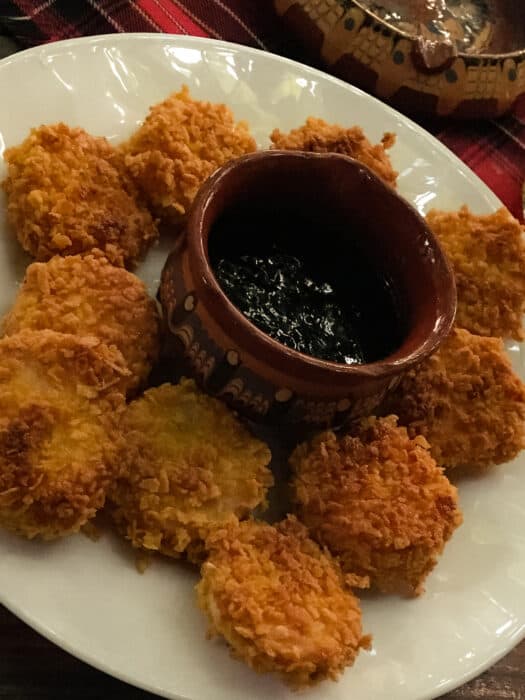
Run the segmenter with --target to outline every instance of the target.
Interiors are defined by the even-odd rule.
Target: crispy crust
[[[104,257],[89,254],[84,256],[56,256],[46,263],[34,263],[27,268],[25,278],[12,308],[3,320],[2,326],[4,334],[13,335],[24,329],[39,330],[48,329],[80,336],[96,336],[104,343],[119,350],[122,354],[131,373],[125,380],[127,390],[132,391],[145,382],[158,355],[159,337],[159,324],[156,303],[148,296],[144,283],[134,275],[121,268],[111,265]]]
[[[525,337],[522,326],[522,320],[525,309],[525,241],[520,223],[504,208],[490,215],[476,216],[464,205],[458,212],[445,212],[434,210],[427,215],[427,222],[440,241],[454,269],[458,294],[457,325],[475,334],[487,336],[511,337],[522,341]]]
[[[256,150],[256,145],[245,122],[235,123],[232,112],[225,105],[193,100],[186,85],[181,91],[170,96],[164,101],[151,107],[145,122],[122,148],[126,155],[125,162],[134,180],[156,212],[165,219],[177,221],[186,214],[201,184],[217,169],[231,159]]]
[[[259,672],[278,672],[287,683],[295,687],[307,686],[328,678],[335,680],[346,667],[352,665],[361,648],[369,646],[370,637],[363,637],[359,602],[347,587],[339,566],[313,542],[308,538],[307,531],[292,515],[275,527],[265,523],[249,520],[242,523],[232,523],[212,533],[206,542],[211,552],[202,569],[202,578],[197,587],[198,603],[210,620],[209,635],[222,635],[231,647],[232,654]]]
[[[292,130],[286,134],[275,128],[270,137],[275,149],[306,151],[320,153],[337,153],[349,156],[358,160],[371,169],[392,187],[396,186],[397,172],[393,170],[390,159],[386,151],[395,144],[395,133],[385,133],[380,144],[372,145],[359,126],[344,128],[336,124],[329,124],[321,119],[309,117],[302,126]]]
[[[445,544],[462,521],[457,499],[457,492],[428,453],[428,443],[421,437],[411,440],[405,428],[398,427],[395,415],[379,419],[367,418],[353,426],[352,434],[339,437],[329,430],[296,448],[290,459],[293,471],[292,492],[299,516],[309,529],[313,538],[326,547],[340,560],[343,570],[370,577],[371,585],[385,592],[420,594],[426,577],[434,567]]]
[[[410,436],[422,435],[430,442],[432,456],[445,467],[466,467],[481,469],[511,460],[525,447],[525,386],[513,370],[500,339],[477,336],[457,327],[433,356],[406,374],[397,390],[388,398],[383,411],[397,413],[401,423],[407,425]]]
[[[104,504],[106,491],[116,472],[115,447],[119,438],[117,423],[124,406],[124,396],[118,389],[122,377],[127,371],[119,352],[109,349],[96,338],[81,339],[51,331],[23,331],[17,335],[0,340],[0,525],[29,538],[51,539],[78,531]]]
[[[124,170],[122,159],[105,139],[92,137],[82,129],[60,123],[33,129],[23,143],[6,151],[4,157],[8,166],[8,176],[2,184],[8,198],[7,216],[23,248],[39,261],[47,260],[56,254],[69,255],[100,249],[116,265],[134,266],[158,235],[156,226],[148,210],[138,202],[136,189]]]
[[[129,405],[121,424],[126,446],[124,457],[125,472],[110,495],[114,505],[113,517],[119,529],[135,547],[161,552],[169,556],[178,557],[185,553],[194,562],[202,559],[202,544],[209,530],[233,516],[243,517],[260,504],[264,504],[267,490],[273,481],[268,465],[272,456],[266,445],[252,436],[222,403],[198,391],[193,381],[184,381],[178,386],[164,385],[147,391],[143,397]]]

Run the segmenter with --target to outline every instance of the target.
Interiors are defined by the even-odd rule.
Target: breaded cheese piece
[[[353,664],[360,650],[369,646],[371,638],[363,636],[359,602],[348,587],[338,564],[307,537],[307,530],[291,515],[286,520],[275,526],[251,520],[230,524],[213,532],[207,541],[210,554],[201,571],[202,578],[197,587],[198,603],[209,619],[209,635],[222,635],[230,647],[233,655],[259,672],[277,672],[292,687],[308,686],[325,679],[336,679],[345,668]]]
[[[116,469],[115,448],[119,439],[118,418],[125,405],[124,397],[119,388],[122,376],[128,372],[118,351],[109,349],[96,338],[79,338],[49,331],[26,331],[0,340],[0,526],[30,538],[51,539],[76,532],[104,505],[107,489],[114,478]]]
[[[46,263],[34,263],[27,268],[25,276],[13,306],[2,321],[3,334],[13,335],[24,329],[39,330],[48,329],[80,336],[95,336],[110,347],[114,347],[122,353],[131,374],[125,378],[126,387],[129,392],[144,384],[158,355],[159,345],[159,320],[155,301],[150,298],[142,281],[122,268],[111,265],[108,260],[99,255],[88,254],[83,256],[54,257]]]
[[[387,151],[395,144],[395,133],[385,133],[380,143],[374,145],[369,141],[361,127],[357,126],[346,128],[336,124],[330,124],[319,118],[309,117],[303,125],[292,130],[288,133],[284,133],[277,129],[273,131],[270,137],[274,148],[282,150],[294,150],[321,153],[337,153],[351,157],[361,162],[372,170],[392,187],[396,186],[397,173],[393,168]]]
[[[129,405],[122,421],[122,431],[126,447],[124,457],[125,471],[110,495],[114,505],[113,516],[118,528],[135,547],[178,557],[185,553],[192,560],[199,561],[202,555],[202,544],[210,530],[233,516],[244,517],[259,505],[264,505],[267,490],[274,482],[268,465],[272,456],[268,447],[253,436],[223,404],[199,391],[192,380],[184,380],[176,386],[166,384],[146,391],[144,396]]]
[[[397,426],[395,415],[383,418],[366,418],[354,425],[350,434],[338,436],[330,430],[297,447],[289,460],[293,470],[292,497],[297,507],[297,515],[308,528],[312,537],[338,558],[344,571],[368,577],[372,586],[384,592],[396,592],[418,595],[424,590],[423,584],[453,532],[462,522],[456,488],[451,485],[428,451],[428,443],[421,437],[410,439],[405,428]]]
[[[62,123],[34,128],[20,145],[7,149],[4,154],[8,169],[7,177],[2,184],[8,199],[7,216],[23,248],[38,261],[44,261],[56,254],[69,255],[100,249],[115,264],[133,267],[156,239],[158,235],[157,227],[148,210],[139,201],[137,189],[124,170],[122,158],[106,139],[92,136],[80,128],[72,128]]]
[[[456,321],[457,325],[475,334],[521,340],[525,338],[522,321],[525,310],[525,241],[521,224],[504,207],[490,215],[476,216],[464,205],[458,212],[430,211],[427,216],[428,225],[438,238],[453,268],[457,286],[458,302]]]
[[[186,85],[182,90],[169,96],[166,100],[151,107],[143,124],[122,147],[127,168],[157,214],[168,221],[177,221],[186,214],[201,184],[217,169],[230,160],[256,150],[256,145],[245,122],[235,122],[232,112],[225,105],[193,100]]]
[[[382,410],[398,414],[401,424],[406,425],[411,436],[422,435],[429,441],[431,452],[438,463],[448,468],[463,467],[482,469],[511,460],[525,447],[525,386],[513,370],[501,339],[477,336],[456,327],[432,356],[404,376],[399,386],[388,398]]]

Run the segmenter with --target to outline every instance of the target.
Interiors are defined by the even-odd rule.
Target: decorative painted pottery
[[[216,395],[246,417],[273,424],[293,425],[302,429],[341,424],[345,419],[369,414],[398,382],[402,373],[428,356],[449,332],[454,318],[456,298],[452,272],[435,238],[418,212],[370,170],[354,160],[342,155],[276,151],[261,151],[232,161],[216,172],[200,189],[189,216],[186,231],[164,266],[158,295],[164,311],[165,337],[162,359],[169,378],[192,375],[208,393]],[[261,235],[260,219],[271,222],[273,215],[285,209],[298,224],[292,234],[299,250],[307,238],[317,246],[319,262],[342,277],[351,270],[352,252],[358,246],[390,282],[399,303],[403,333],[395,350],[385,358],[362,365],[346,365],[310,357],[282,344],[260,330],[232,304],[214,276],[210,248],[221,246],[229,233],[216,224],[226,217],[246,216],[229,246],[242,242],[241,236]],[[384,328],[379,318],[366,320],[380,333]],[[273,234],[271,223],[263,230],[270,239]]]
[[[508,111],[519,96],[525,92],[525,4],[511,0],[381,0],[274,0],[275,8],[288,26],[303,42],[313,60],[321,61],[331,73],[381,98],[400,110],[414,115],[447,116],[458,118],[494,118]],[[417,8],[424,10],[426,5],[428,11],[412,21]]]

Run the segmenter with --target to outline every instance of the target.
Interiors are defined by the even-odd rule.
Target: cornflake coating
[[[131,372],[124,380],[126,390],[131,391],[144,383],[158,354],[159,338],[159,321],[155,302],[149,297],[142,281],[124,269],[113,266],[103,257],[90,254],[83,256],[56,256],[46,263],[34,263],[27,268],[25,278],[12,308],[3,320],[3,332],[7,335],[13,335],[24,329],[40,330],[48,329],[80,336],[95,336],[106,344],[120,350]]]
[[[387,183],[393,187],[396,186],[397,173],[393,168],[387,152],[395,143],[395,133],[385,133],[380,143],[375,145],[371,144],[360,127],[356,126],[345,128],[335,124],[329,124],[321,119],[309,117],[302,126],[292,130],[287,134],[275,129],[270,136],[274,148],[282,150],[294,150],[321,153],[337,153],[351,157],[361,162],[372,170]]]
[[[62,123],[34,128],[23,143],[6,151],[4,155],[8,168],[7,178],[2,184],[8,198],[7,216],[23,248],[39,261],[47,260],[56,254],[69,255],[100,249],[113,264],[131,266],[135,265],[158,235],[156,225],[147,209],[138,202],[136,188],[125,172],[122,159],[106,139],[93,137],[80,128],[71,128]]]
[[[384,592],[419,594],[424,590],[424,580],[436,564],[445,544],[462,521],[455,490],[428,452],[428,443],[421,437],[410,439],[405,428],[398,427],[395,415],[379,419],[372,417],[363,420],[353,426],[352,434],[340,436],[328,431],[297,447],[290,459],[293,472],[292,497],[297,506],[298,515],[308,528],[313,538],[339,558],[343,570],[370,578],[371,585]]]
[[[359,602],[346,585],[343,575],[337,563],[308,538],[307,531],[292,515],[276,527],[251,520],[240,523],[232,523],[212,533],[206,542],[211,554],[201,569],[202,579],[196,587],[199,605],[209,618],[209,635],[222,635],[230,646],[234,656],[260,672],[278,672],[287,683],[295,687],[307,686],[328,678],[336,680],[344,668],[353,664],[361,648],[368,648],[371,638],[363,636]]]
[[[52,331],[22,331],[17,335],[0,339],[0,526],[30,538],[51,539],[76,532],[104,505],[106,492],[116,473],[116,446],[119,440],[118,419],[125,406],[124,396],[118,389],[122,376],[127,373],[122,357],[94,338],[81,339]]]
[[[159,216],[169,220],[176,221],[186,214],[201,184],[217,169],[231,159],[256,150],[256,145],[245,122],[235,123],[232,112],[225,105],[193,100],[186,85],[182,90],[169,96],[165,101],[151,107],[145,122],[122,148],[126,155],[125,163],[135,181]]]
[[[490,215],[476,216],[465,205],[457,212],[445,212],[434,210],[428,213],[427,220],[429,226],[438,238],[453,267],[457,285],[458,303],[456,325],[478,335],[508,337],[523,341],[525,337],[522,326],[522,318],[525,311],[525,241],[520,223],[504,208]]]
[[[511,460],[525,447],[525,386],[513,370],[500,339],[477,336],[456,327],[435,354],[404,376],[399,386],[388,398],[382,410],[396,413],[401,423],[407,426],[410,436],[422,435],[430,442],[431,452],[437,462],[448,468],[459,467],[484,468]]]
[[[193,381],[187,380],[176,386],[166,384],[149,390],[141,398],[130,404],[122,420],[122,430],[126,446],[124,456],[125,472],[110,495],[115,507],[113,515],[118,528],[135,547],[158,551],[177,558],[185,552],[192,561],[201,561],[203,541],[211,529],[234,516],[243,517],[260,504],[265,504],[266,491],[274,482],[268,466],[272,455],[266,445],[252,436],[222,403],[198,391]]]

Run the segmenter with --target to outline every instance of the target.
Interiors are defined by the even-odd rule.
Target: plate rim
[[[22,50],[0,60],[0,79],[3,71],[9,66],[42,53],[46,54],[55,47],[66,49],[72,46],[93,45],[111,40],[124,43],[131,40],[144,41],[168,41],[172,42],[187,41],[198,46],[205,46],[211,44],[215,47],[250,53],[263,57],[268,57],[281,63],[300,68],[310,74],[322,75],[324,79],[334,84],[349,90],[379,105],[390,114],[399,118],[421,138],[431,142],[444,155],[448,156],[461,172],[476,179],[476,184],[480,187],[487,198],[492,201],[492,206],[499,207],[505,206],[498,197],[468,165],[435,136],[408,116],[374,96],[355,86],[320,69],[275,53],[233,42],[205,37],[197,37],[189,35],[148,32],[121,32],[82,37],[78,37],[51,42]]]
[[[56,638],[52,630],[44,624],[34,620],[16,605],[3,601],[0,591],[0,603],[13,615],[36,632],[66,653],[97,670],[128,685],[151,693],[156,696],[170,700],[200,700],[171,692],[167,694],[144,681],[131,680],[125,673],[114,670],[99,658],[61,638]],[[521,626],[510,639],[511,643],[505,650],[496,652],[489,660],[483,661],[460,677],[453,680],[448,681],[439,688],[439,696],[433,691],[417,696],[417,700],[436,700],[478,677],[512,651],[519,643],[525,639],[525,620]]]

